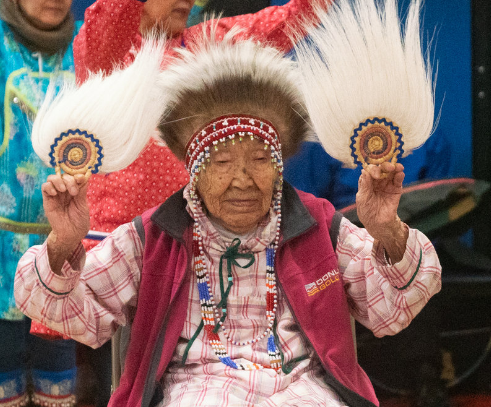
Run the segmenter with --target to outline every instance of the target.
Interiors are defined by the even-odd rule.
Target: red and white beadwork
[[[271,154],[273,162],[282,167],[280,138],[275,128],[270,122],[253,116],[245,115],[237,116],[227,115],[215,119],[194,134],[187,144],[186,149],[187,153],[185,159],[186,167],[191,177],[205,162],[209,157],[210,147],[217,149],[220,143],[224,144],[229,141],[235,143],[238,137],[239,143],[246,136],[251,136],[261,139],[265,144],[271,148]]]

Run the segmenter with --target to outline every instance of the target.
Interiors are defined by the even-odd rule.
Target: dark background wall
[[[491,181],[491,2],[487,0],[472,0],[472,103],[473,133],[473,173],[475,178]],[[480,221],[475,229],[476,247],[485,254],[490,255],[491,231],[491,193],[488,194],[484,202]]]
[[[473,135],[474,157],[474,173],[477,178],[485,179],[491,182],[491,2],[488,0],[472,0],[472,45],[472,68],[473,86],[472,90],[473,104]]]
[[[438,75],[436,89],[436,106],[442,108],[441,120],[439,126],[442,131],[449,136],[453,146],[452,155],[449,160],[450,174],[454,176],[472,176],[472,108],[471,85],[471,7],[470,0],[427,0],[424,4],[424,21],[425,35],[431,35],[436,27],[435,40],[433,46],[438,64]]]
[[[92,4],[95,0],[73,0],[72,5],[72,10],[77,20],[83,20],[83,16],[85,8]]]

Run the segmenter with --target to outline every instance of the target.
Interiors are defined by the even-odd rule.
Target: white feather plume
[[[100,168],[101,172],[110,172],[120,170],[131,164],[145,146],[157,126],[163,111],[164,103],[161,89],[157,86],[166,40],[151,38],[144,42],[133,63],[126,68],[115,69],[110,75],[105,76],[101,73],[94,74],[78,88],[74,85],[66,85],[57,96],[53,97],[54,90],[51,89],[34,122],[32,133],[32,143],[35,151],[46,164],[50,165],[49,153],[54,140],[62,133],[70,129],[84,130],[94,135],[102,145],[104,157]]]
[[[315,131],[326,152],[349,167],[355,167],[350,147],[350,137],[356,127],[370,117],[386,118],[398,126],[403,136],[404,156],[423,144],[432,133],[434,124],[434,88],[428,54],[422,52],[420,37],[420,16],[421,0],[411,0],[405,24],[402,31],[396,0],[337,0],[328,11],[318,8],[316,13],[320,21],[319,27],[308,27],[309,40],[298,43],[296,47],[297,58],[302,78],[301,85]]]

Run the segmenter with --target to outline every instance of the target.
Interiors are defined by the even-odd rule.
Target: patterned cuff
[[[77,369],[73,367],[73,369],[57,372],[34,370],[32,372],[32,379],[34,387],[34,393],[32,399],[35,404],[39,406],[56,407],[75,407],[76,401],[74,394],[76,379],[76,373]]]
[[[35,258],[35,270],[40,281],[43,287],[51,293],[60,296],[68,295],[73,289],[79,280],[80,272],[80,267],[73,268],[72,265],[76,266],[80,266],[83,262],[85,254],[82,244],[80,244],[63,266],[61,271],[62,275],[61,276],[54,273],[51,269],[47,252],[47,243],[45,242]]]
[[[409,229],[409,234],[404,255],[402,259],[398,263],[392,264],[388,258],[382,244],[378,243],[373,247],[372,257],[375,262],[374,265],[377,269],[389,282],[393,287],[399,290],[407,289],[415,279],[420,267],[422,259],[422,250],[417,241],[417,231],[415,230]]]
[[[0,372],[0,407],[19,407],[26,406],[29,400],[26,390],[26,378],[24,372],[20,369],[9,372]]]

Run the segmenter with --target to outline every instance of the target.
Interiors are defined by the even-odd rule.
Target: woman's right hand
[[[52,255],[66,257],[70,255],[89,231],[90,225],[89,211],[86,197],[88,184],[87,179],[83,174],[78,174],[74,176],[66,174],[60,175],[50,175],[42,186],[43,202],[44,210],[47,218],[51,226],[52,230],[48,238],[48,251],[50,255],[50,262],[53,269]]]

